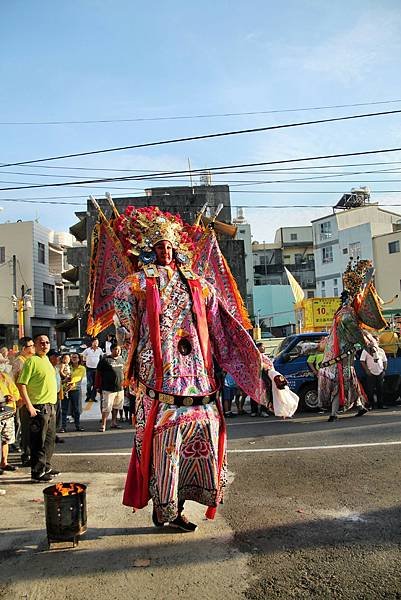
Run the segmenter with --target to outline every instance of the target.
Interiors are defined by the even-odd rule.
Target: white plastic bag
[[[272,382],[272,390],[274,414],[278,417],[291,417],[297,410],[299,401],[299,397],[286,386],[284,389],[278,389],[274,381],[274,377],[281,374],[273,369],[268,371],[268,375]]]

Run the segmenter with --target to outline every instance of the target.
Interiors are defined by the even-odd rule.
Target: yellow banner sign
[[[328,298],[311,298],[303,301],[304,322],[303,326],[305,331],[321,327],[323,329],[330,327],[334,317],[335,312],[337,311],[340,305],[340,299],[337,297],[330,297]]]

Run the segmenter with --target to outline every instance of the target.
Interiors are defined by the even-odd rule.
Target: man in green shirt
[[[31,357],[26,360],[17,382],[21,397],[24,402],[30,417],[31,474],[32,481],[41,483],[51,481],[53,476],[60,474],[51,468],[50,462],[53,454],[56,434],[56,418],[57,384],[54,369],[47,356],[50,348],[50,344],[48,336],[44,334],[34,336],[36,355]]]

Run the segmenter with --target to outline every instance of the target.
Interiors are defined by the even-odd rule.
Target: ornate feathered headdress
[[[355,260],[351,258],[343,275],[343,288],[348,292],[348,296],[351,301],[360,293],[364,290],[365,286],[370,282],[373,274],[373,268],[372,261],[368,260]]]
[[[191,226],[184,224],[180,216],[161,211],[157,206],[138,208],[130,206],[115,221],[114,228],[127,253],[137,259],[139,263],[148,264],[155,261],[153,248],[158,242],[165,240],[170,242],[175,252],[175,258],[179,263],[188,264],[192,258],[194,246],[188,233]]]

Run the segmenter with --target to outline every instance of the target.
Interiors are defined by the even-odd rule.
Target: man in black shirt
[[[124,401],[123,378],[124,362],[121,356],[121,347],[115,344],[111,346],[111,356],[102,356],[97,367],[96,374],[96,389],[100,392],[102,397],[101,401],[102,423],[100,429],[103,433],[106,429],[106,424],[110,411],[112,415],[111,429],[118,429],[117,420],[118,411],[122,410]]]

